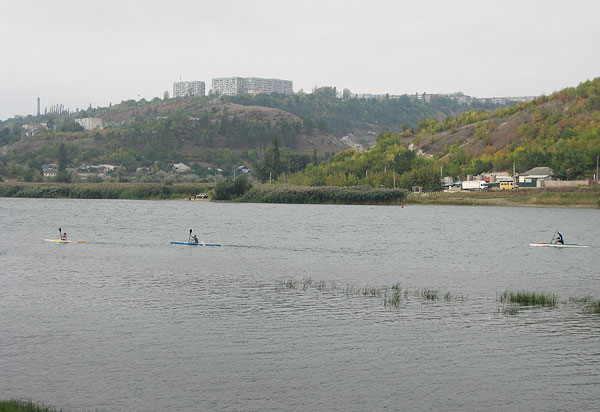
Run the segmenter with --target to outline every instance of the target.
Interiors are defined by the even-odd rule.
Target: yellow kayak
[[[89,243],[86,241],[74,241],[70,240],[54,239],[44,239],[44,241],[50,242],[67,243]]]

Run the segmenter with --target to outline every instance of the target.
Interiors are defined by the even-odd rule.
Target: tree
[[[56,179],[57,182],[63,182],[67,183],[71,182],[71,175],[67,171],[68,160],[69,161],[66,147],[64,143],[59,144],[57,159],[58,157],[58,173]]]
[[[215,200],[230,200],[241,196],[251,189],[252,185],[247,176],[244,174],[239,176],[233,181],[230,176],[224,181],[218,183],[215,188]]]
[[[255,167],[257,177],[262,183],[270,179],[276,179],[282,171],[282,167],[281,156],[277,137],[275,136],[269,149],[265,155],[263,160],[258,162]]]

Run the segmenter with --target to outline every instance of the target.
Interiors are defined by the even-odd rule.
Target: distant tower
[[[40,116],[40,97],[38,97],[37,100],[37,116]]]

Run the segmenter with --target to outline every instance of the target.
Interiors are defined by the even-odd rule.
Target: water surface
[[[227,204],[205,202],[31,199],[0,199],[0,398],[27,398],[71,410],[128,411],[308,411],[458,410],[462,411],[549,410],[597,410],[600,406],[600,316],[584,313],[582,304],[568,303],[569,297],[600,296],[600,217],[596,209],[423,206],[391,207],[311,205]],[[512,315],[505,314],[497,298],[505,289],[542,291],[557,294],[562,302],[557,308],[525,308]],[[399,307],[384,307],[383,298],[345,293],[348,288],[391,286],[399,281],[408,292]],[[529,248],[527,243],[548,241],[558,228],[567,242],[593,245],[588,249]],[[224,244],[220,248],[175,246],[169,241],[185,241],[191,227],[203,241]],[[89,240],[90,244],[56,244],[41,241],[56,236],[61,226],[73,240]],[[452,300],[427,301],[418,294],[424,288],[451,294]],[[296,280],[297,288],[285,288],[284,280]],[[314,280],[304,289],[301,280]]]

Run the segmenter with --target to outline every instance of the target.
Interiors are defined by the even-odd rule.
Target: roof
[[[519,175],[522,176],[534,176],[532,175],[541,176],[552,176],[553,174],[553,169],[549,167],[536,167]]]

